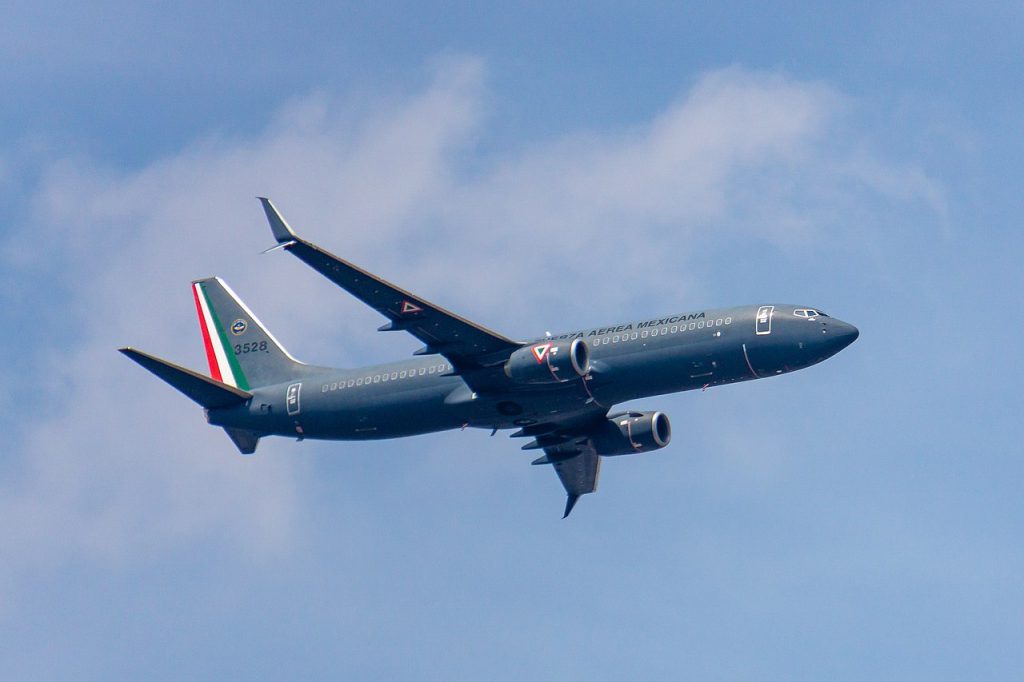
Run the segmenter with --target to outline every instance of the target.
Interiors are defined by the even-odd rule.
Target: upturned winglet
[[[264,210],[274,236],[278,244],[284,244],[295,240],[297,236],[273,204],[269,198],[263,197],[258,197]]]

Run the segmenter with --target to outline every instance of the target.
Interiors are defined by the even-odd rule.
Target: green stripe
[[[235,379],[238,388],[248,391],[250,387],[243,371],[217,315],[216,311],[207,294],[205,284],[202,288],[207,307],[210,313],[220,341]]]

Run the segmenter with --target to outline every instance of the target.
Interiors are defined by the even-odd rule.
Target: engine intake
[[[668,416],[661,412],[629,412],[609,417],[607,424],[594,439],[594,445],[600,455],[613,456],[646,452],[663,448],[671,442],[671,425]]]
[[[562,383],[586,376],[590,370],[590,349],[584,340],[578,338],[570,341],[547,341],[530,345],[515,351],[504,364],[504,371],[509,378],[519,383],[536,384]]]

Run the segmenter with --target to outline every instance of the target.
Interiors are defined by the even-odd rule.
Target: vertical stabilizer
[[[193,292],[211,375],[214,379],[246,391],[256,387],[286,382],[302,374],[306,366],[293,358],[224,282],[217,277],[193,281]]]

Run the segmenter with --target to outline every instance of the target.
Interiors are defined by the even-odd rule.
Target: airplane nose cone
[[[854,325],[838,320],[833,320],[828,333],[830,344],[833,347],[832,352],[837,353],[851,344],[859,337],[859,331]]]
[[[859,336],[859,330],[854,325],[847,323],[843,323],[837,331],[844,341],[844,345],[848,345],[854,342]]]

